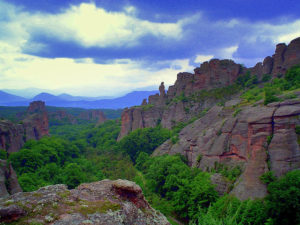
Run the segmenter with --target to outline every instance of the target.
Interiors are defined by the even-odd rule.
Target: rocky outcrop
[[[0,198],[9,196],[10,194],[14,194],[20,192],[22,192],[22,190],[18,182],[16,174],[11,165],[12,164],[7,164],[9,163],[4,160],[0,160]]]
[[[68,112],[61,110],[59,110],[54,112],[50,112],[48,113],[49,117],[49,120],[51,125],[56,124],[58,122],[66,122],[70,124],[76,124],[77,122],[77,121],[76,117],[69,113],[66,113]]]
[[[86,224],[105,225],[137,224],[154,225],[169,225],[169,223],[163,215],[152,208],[145,199],[139,186],[132,182],[125,180],[119,180],[113,181],[107,180],[103,180],[98,182],[87,184],[83,184],[72,190],[68,190],[65,185],[55,185],[44,187],[35,192],[27,193],[18,193],[8,197],[0,199],[0,222],[8,223],[13,222],[16,224],[41,224],[50,223],[54,225]]]
[[[101,124],[105,122],[107,120],[104,114],[101,110],[87,110],[85,111],[81,113],[80,112],[79,119],[92,121],[96,121],[97,124]]]
[[[270,170],[274,171],[276,176],[280,176],[289,171],[300,168],[300,152],[298,138],[295,127],[300,125],[300,99],[289,100],[279,103],[274,103],[267,106],[259,105],[255,106],[246,106],[235,109],[235,106],[227,107],[215,106],[203,117],[181,130],[178,143],[174,144],[169,140],[156,149],[153,154],[154,156],[166,154],[182,154],[187,158],[190,166],[198,167],[206,171],[214,170],[221,164],[231,168],[238,166],[242,168],[243,173],[234,185],[232,192],[241,199],[265,197],[266,193],[266,187],[260,180],[260,176]]]
[[[272,57],[269,56],[264,59],[263,63],[257,63],[253,68],[246,68],[239,64],[237,64],[231,60],[223,60],[213,59],[208,62],[204,62],[200,67],[194,69],[194,73],[178,73],[176,81],[174,85],[170,86],[166,94],[163,82],[160,87],[160,94],[149,96],[148,101],[144,101],[140,107],[133,107],[125,109],[122,114],[122,127],[119,136],[119,140],[135,129],[155,126],[159,123],[166,128],[170,128],[179,122],[187,122],[192,118],[199,115],[200,112],[215,105],[219,100],[210,96],[194,102],[187,102],[184,98],[194,95],[203,91],[213,90],[212,89],[225,87],[234,83],[238,77],[244,75],[248,70],[252,75],[256,75],[260,80],[264,74],[270,74],[274,76],[278,76],[283,74],[291,67],[300,63],[300,38],[297,38],[288,45],[282,44],[277,45],[275,53]]]
[[[300,38],[299,38],[292,40],[289,45],[284,44],[286,43],[281,43],[276,46],[275,54],[271,57],[269,56],[265,58],[263,63],[258,63],[255,67],[251,68],[250,69],[251,73],[256,75],[260,78],[265,74],[271,74],[274,76],[280,76],[284,75],[289,68],[300,63]]]
[[[9,153],[18,151],[24,144],[28,140],[38,140],[44,136],[49,135],[49,128],[48,115],[45,107],[45,103],[40,101],[35,102],[31,102],[26,114],[25,119],[17,124],[11,122],[6,120],[0,120],[0,149],[4,149]]]

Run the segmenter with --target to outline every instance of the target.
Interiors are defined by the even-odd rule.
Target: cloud
[[[197,55],[194,61],[196,63],[202,63],[211,59],[215,56],[213,55]]]
[[[52,59],[33,56],[20,53],[18,48],[9,45],[4,43],[0,42],[0,63],[7,66],[0,68],[0,89],[18,89],[30,87],[38,87],[42,89],[59,90],[76,95],[87,95],[91,96],[108,95],[115,95],[133,90],[134,89],[152,86],[157,86],[161,81],[165,81],[167,85],[173,84],[176,78],[175,74],[183,70],[190,70],[193,68],[188,64],[188,59],[184,60],[176,60],[167,62],[170,66],[157,70],[153,70],[150,68],[144,68],[145,61],[134,61],[129,59],[115,60],[108,64],[95,64],[92,58],[87,58],[73,60],[69,58],[54,58]]]
[[[141,11],[134,6],[129,5],[123,6],[117,11],[110,11],[90,3],[85,3],[70,6],[54,13],[28,12],[14,5],[0,1],[0,88],[24,88],[33,86],[45,89],[55,89],[79,95],[112,95],[133,89],[157,85],[164,80],[167,86],[175,81],[177,72],[192,71],[192,65],[214,58],[230,58],[251,67],[266,56],[274,54],[275,44],[279,42],[288,42],[300,35],[300,19],[290,20],[284,20],[275,24],[264,21],[252,22],[235,18],[224,20],[210,20],[203,11],[170,19],[166,22],[162,19],[153,21],[139,18]]]
[[[3,27],[15,36],[24,37],[25,40],[28,40],[30,36],[41,35],[63,41],[73,41],[85,47],[107,47],[111,46],[118,47],[128,47],[140,44],[139,39],[146,35],[150,35],[156,38],[165,39],[180,39],[182,30],[180,23],[158,23],[136,18],[134,14],[137,10],[131,6],[126,7],[124,12],[109,12],[102,8],[97,8],[95,4],[91,3],[83,3],[76,6],[74,5],[58,14],[40,13],[30,14],[26,12],[17,12],[17,10],[10,10],[10,21],[8,27]],[[12,8],[8,3],[6,6]]]

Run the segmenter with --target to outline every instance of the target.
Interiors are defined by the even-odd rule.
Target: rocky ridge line
[[[176,101],[176,98],[190,96],[200,91],[225,87],[234,83],[238,77],[244,75],[248,70],[252,75],[256,75],[260,81],[264,74],[269,74],[274,77],[284,75],[289,68],[300,63],[300,37],[291,41],[289,45],[279,43],[276,47],[275,54],[271,57],[269,56],[264,59],[263,63],[258,63],[253,67],[248,69],[239,64],[237,64],[231,60],[223,60],[213,59],[208,62],[204,62],[200,67],[194,69],[194,73],[178,73],[176,83],[169,88],[166,94],[163,82],[159,88],[160,94],[149,96],[148,101],[144,100],[141,106],[133,107],[124,109],[121,117],[122,125],[118,140],[119,140],[135,129],[149,127],[154,127],[159,123],[166,128],[171,128],[178,122],[186,122],[203,110],[214,106],[218,101],[212,97],[207,97],[191,105],[187,102],[181,101]]]

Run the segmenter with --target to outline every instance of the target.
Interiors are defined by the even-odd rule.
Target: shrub
[[[269,210],[270,217],[274,220],[274,224],[283,225],[296,224],[300,224],[300,170],[295,170],[288,173],[277,181],[273,182],[268,185],[268,189],[269,195],[266,197]]]
[[[6,160],[7,158],[7,152],[5,150],[1,149],[0,150],[0,159]]]
[[[269,74],[264,74],[262,78],[262,82],[267,82],[271,80],[272,76]]]
[[[260,180],[265,184],[269,184],[277,180],[277,179],[274,175],[272,171],[269,171],[265,173],[261,176],[260,175]]]
[[[274,95],[279,93],[278,92],[277,90],[270,87],[266,87],[265,90],[265,97],[264,104],[266,105],[273,102],[279,101],[279,98],[276,96]]]
[[[296,134],[299,135],[300,135],[300,125],[296,125],[295,130]]]
[[[233,196],[227,195],[220,198],[213,204],[209,208],[207,212],[203,211],[199,211],[197,215],[197,221],[199,225],[240,225],[244,224],[259,225],[264,224],[267,218],[266,207],[262,200],[253,200],[241,201]]]
[[[288,85],[290,89],[295,89],[299,87],[300,85],[300,66],[295,66],[291,68],[286,72],[285,79],[288,81],[289,85]]]
[[[239,108],[238,109],[237,108],[233,114],[233,117],[235,117],[243,110]]]

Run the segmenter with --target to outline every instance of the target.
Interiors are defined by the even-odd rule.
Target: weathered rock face
[[[38,140],[44,136],[49,135],[49,130],[48,115],[46,111],[44,102],[38,101],[36,102],[32,102],[29,107],[25,119],[21,123],[15,124],[9,121],[0,121],[0,148],[5,150],[9,153],[18,151],[24,144],[28,140]]]
[[[35,102],[31,102],[27,110],[27,113],[32,114],[37,113],[44,112],[46,111],[45,102],[41,101],[33,101]]]
[[[177,75],[177,79],[174,85],[169,87],[167,94],[167,98],[170,99],[183,93],[187,96],[197,91],[206,89],[207,90],[227,86],[233,84],[237,77],[244,71],[240,64],[237,64],[231,60],[223,60],[213,59],[208,62],[204,62],[200,67],[194,69],[194,74],[188,73],[180,73]]]
[[[267,106],[260,105],[256,106],[245,106],[240,108],[241,111],[235,116],[233,107],[223,107],[215,106],[203,117],[197,120],[183,129],[179,134],[179,143],[173,144],[169,140],[156,149],[153,155],[174,154],[178,153],[184,155],[188,160],[189,165],[201,168],[203,170],[208,170],[215,169],[218,164],[222,164],[232,167],[239,166],[244,169],[241,177],[237,180],[232,191],[235,195],[241,199],[265,197],[266,191],[266,187],[260,180],[260,176],[271,169],[276,176],[280,176],[291,170],[300,168],[300,153],[298,137],[295,131],[295,127],[300,124],[300,99],[291,101],[289,100],[284,102],[271,104]]]
[[[300,60],[300,38],[299,38],[294,40],[287,46],[286,44],[282,43],[277,45],[276,47],[275,54],[271,57],[269,56],[265,58],[263,63],[258,63],[255,67],[251,68],[250,69],[251,74],[253,74],[257,75],[260,80],[263,74],[271,74],[274,76],[281,76],[285,74],[287,70],[288,69],[297,64],[299,64]]]
[[[83,112],[79,115],[79,117],[80,119],[93,121],[97,121],[97,124],[101,124],[107,120],[104,114],[101,110],[88,110]]]
[[[18,182],[16,174],[11,165],[12,164],[7,165],[9,164],[4,160],[0,160],[0,198],[2,197],[6,197],[11,194],[16,194],[14,193],[22,192],[22,190]]]
[[[263,63],[258,63],[253,67],[248,69],[240,65],[235,63],[231,60],[220,60],[214,59],[203,63],[200,67],[195,69],[193,73],[178,73],[176,81],[174,85],[170,86],[166,94],[163,82],[159,89],[161,93],[149,97],[148,102],[143,100],[142,107],[134,107],[124,110],[122,116],[122,128],[119,136],[119,140],[135,129],[140,128],[156,126],[157,122],[161,122],[162,126],[166,128],[170,128],[178,122],[186,122],[193,117],[198,115],[202,110],[209,108],[216,104],[218,101],[212,98],[207,98],[200,102],[198,102],[192,106],[185,102],[171,102],[176,98],[182,95],[189,96],[203,90],[208,90],[227,86],[233,84],[239,76],[243,75],[248,71],[253,75],[257,75],[260,80],[264,74],[271,74],[274,76],[285,74],[286,70],[295,65],[300,63],[300,37],[291,42],[287,47],[285,44],[278,44],[275,53],[272,57],[269,56],[264,59]]]
[[[67,122],[71,124],[76,124],[77,122],[76,117],[68,113],[67,112],[62,110],[60,110],[53,112],[49,112],[48,114],[50,122],[51,125],[51,120],[58,121],[63,121]]]
[[[132,182],[124,180],[119,180],[113,181],[107,180],[103,180],[98,182],[87,184],[83,184],[72,190],[67,190],[66,185],[56,185],[44,187],[35,192],[27,193],[18,193],[6,198],[0,199],[0,222],[16,222],[16,224],[49,223],[56,225],[84,224],[107,225],[136,224],[155,225],[169,225],[169,223],[163,215],[152,208],[145,199],[139,186]]]

